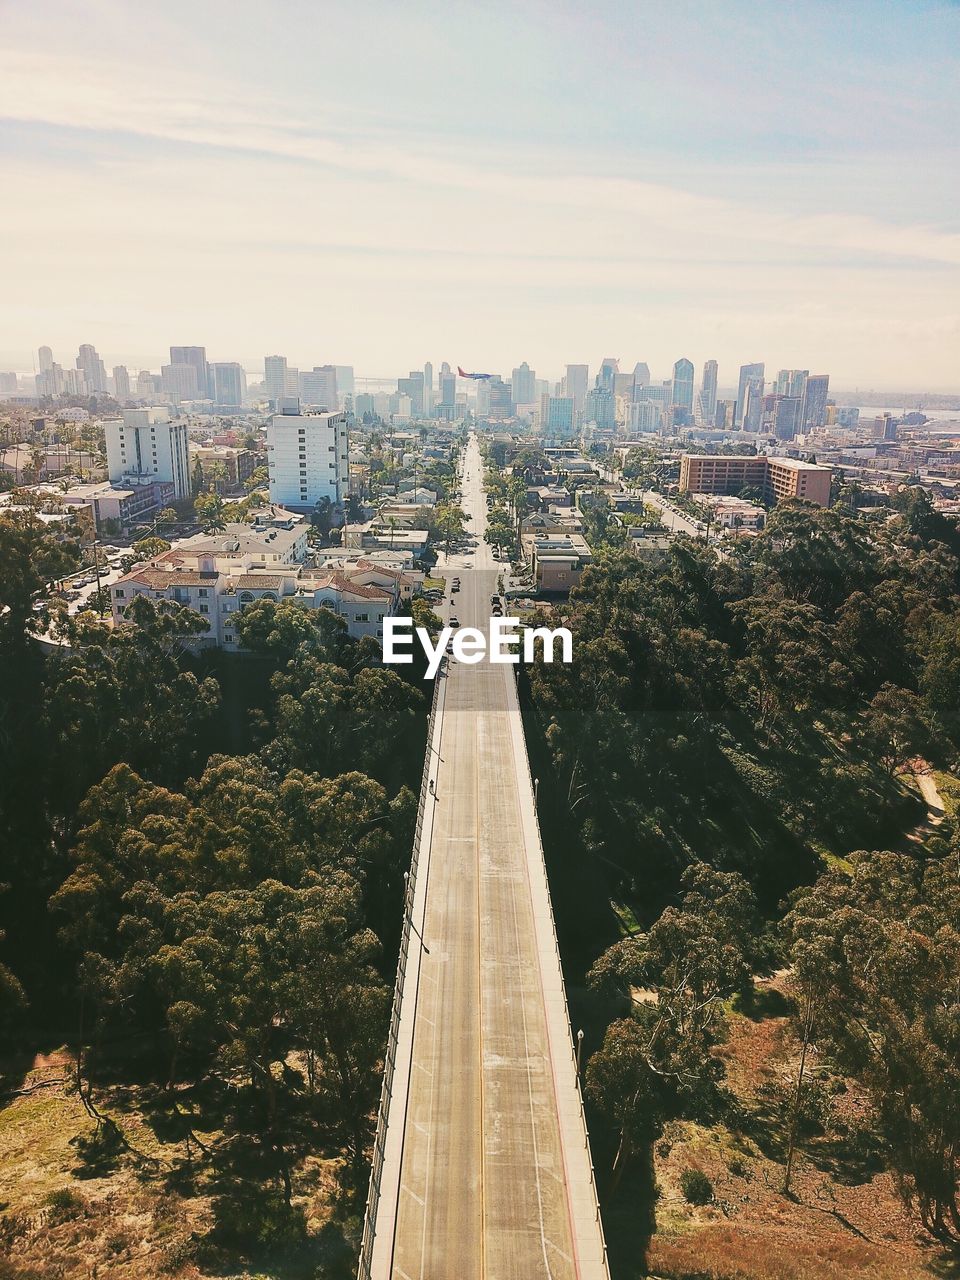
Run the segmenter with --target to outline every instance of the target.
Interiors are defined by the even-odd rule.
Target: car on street
[[[449,620],[449,625],[454,628],[459,628],[461,624],[459,620],[456,616],[451,616]]]

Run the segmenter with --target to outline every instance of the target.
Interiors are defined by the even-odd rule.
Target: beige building
[[[766,500],[773,503],[791,499],[800,499],[825,507],[830,505],[831,468],[788,458],[747,455],[712,455],[684,454],[681,459],[680,492],[690,493],[735,495],[747,487],[759,490]]]

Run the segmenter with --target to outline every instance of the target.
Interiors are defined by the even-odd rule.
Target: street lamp
[[[578,1078],[579,1078],[581,1070],[581,1057],[584,1034],[583,1030],[579,1029],[577,1033],[576,1064],[576,1070]]]
[[[538,807],[538,798],[539,778],[534,778],[535,796],[535,808]]]

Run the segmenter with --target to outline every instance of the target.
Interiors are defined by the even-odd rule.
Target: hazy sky
[[[276,351],[298,364],[351,363],[368,375],[392,375],[430,360],[507,373],[523,359],[550,378],[567,362],[646,359],[657,378],[680,356],[719,359],[722,385],[748,360],[831,371],[836,386],[960,390],[960,5],[747,0],[514,0],[510,3],[409,0],[156,0],[0,0],[0,366],[28,370],[40,342],[66,365],[82,340],[95,343],[107,362],[157,368],[170,343],[205,343],[210,359],[240,359],[251,368]]]

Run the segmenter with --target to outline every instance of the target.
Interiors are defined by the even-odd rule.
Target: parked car
[[[453,628],[459,628],[461,624],[459,620],[456,616],[451,616],[449,620],[449,625]]]

